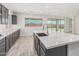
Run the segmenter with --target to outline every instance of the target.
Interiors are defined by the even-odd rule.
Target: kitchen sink
[[[47,34],[43,33],[37,33],[37,35],[42,37],[43,36],[49,36]]]

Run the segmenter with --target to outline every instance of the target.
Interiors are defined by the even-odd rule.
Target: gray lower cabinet
[[[5,44],[6,50],[6,52],[8,52],[10,47],[9,45],[10,45],[9,41],[10,42],[9,36],[8,35],[5,39],[5,42],[6,46]]]
[[[40,48],[39,43],[39,39],[38,41],[37,35],[36,37],[34,33],[33,38],[34,36],[34,47],[38,55],[40,55],[39,48]]]
[[[20,28],[17,32],[17,40],[20,36]]]
[[[67,56],[67,45],[57,47],[49,49],[46,49],[42,43],[40,41],[40,56]]]
[[[49,56],[67,56],[67,45],[63,45],[65,46],[61,46],[54,48],[49,49],[46,51],[46,55]]]
[[[14,44],[16,39],[16,32],[12,33],[12,44]]]
[[[18,30],[16,31],[11,34],[10,34],[4,38],[0,40],[0,56],[2,56],[6,55],[6,54],[15,42],[19,37],[20,35],[20,30]]]
[[[39,39],[35,34],[33,34],[34,40],[34,47],[39,57],[40,56],[67,56],[67,45],[57,47],[49,49],[46,49],[46,48]]]
[[[4,56],[5,54],[5,38],[4,38],[0,40],[0,56]]]
[[[13,45],[12,40],[12,35],[11,34],[7,36],[5,40],[6,44],[6,54],[12,46]]]
[[[40,49],[40,56],[45,56],[46,55],[43,49],[42,48],[41,46]]]
[[[12,33],[13,33],[5,37],[5,40],[4,39],[2,39],[2,42],[0,44],[2,46],[4,44],[4,46],[3,47],[0,47],[1,49],[5,50],[5,53],[7,53],[12,46],[19,37],[20,35],[20,30],[18,30]],[[5,42],[5,43],[2,43],[2,42]],[[0,57],[2,54],[0,54]],[[5,48],[3,49],[3,47]],[[4,46],[5,46],[5,47]],[[2,50],[1,50],[2,51]]]
[[[20,34],[20,30],[18,30],[13,33],[12,34],[12,43],[14,44],[17,39],[19,38]]]
[[[11,33],[9,36],[9,50],[11,48],[13,44],[12,41],[13,40],[12,37],[13,37]]]

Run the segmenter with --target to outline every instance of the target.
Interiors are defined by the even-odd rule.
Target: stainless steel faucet
[[[47,34],[49,34],[48,31],[48,26],[46,26],[47,32]],[[43,26],[43,30],[45,30],[44,24]]]

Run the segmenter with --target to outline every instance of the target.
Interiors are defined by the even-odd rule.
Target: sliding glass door
[[[51,31],[56,31],[56,20],[52,20],[50,18],[47,22],[48,30],[50,31],[53,30]]]
[[[64,20],[60,19],[56,20],[57,22],[57,31],[59,32],[63,32],[64,30]]]
[[[64,32],[64,20],[62,19],[48,19],[47,23],[48,29],[49,31],[58,32]]]

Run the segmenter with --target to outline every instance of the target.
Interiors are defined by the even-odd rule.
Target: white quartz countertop
[[[11,34],[21,28],[19,27],[21,26],[15,25],[10,26],[12,27],[6,28],[0,28],[0,34],[3,36],[0,36],[0,40],[5,37]]]
[[[47,36],[40,37],[36,34],[36,35],[40,40],[44,46],[48,49],[57,47],[70,44],[75,42],[79,42],[79,35],[67,33],[59,32],[52,32]],[[33,32],[35,33],[41,33],[39,32]]]

